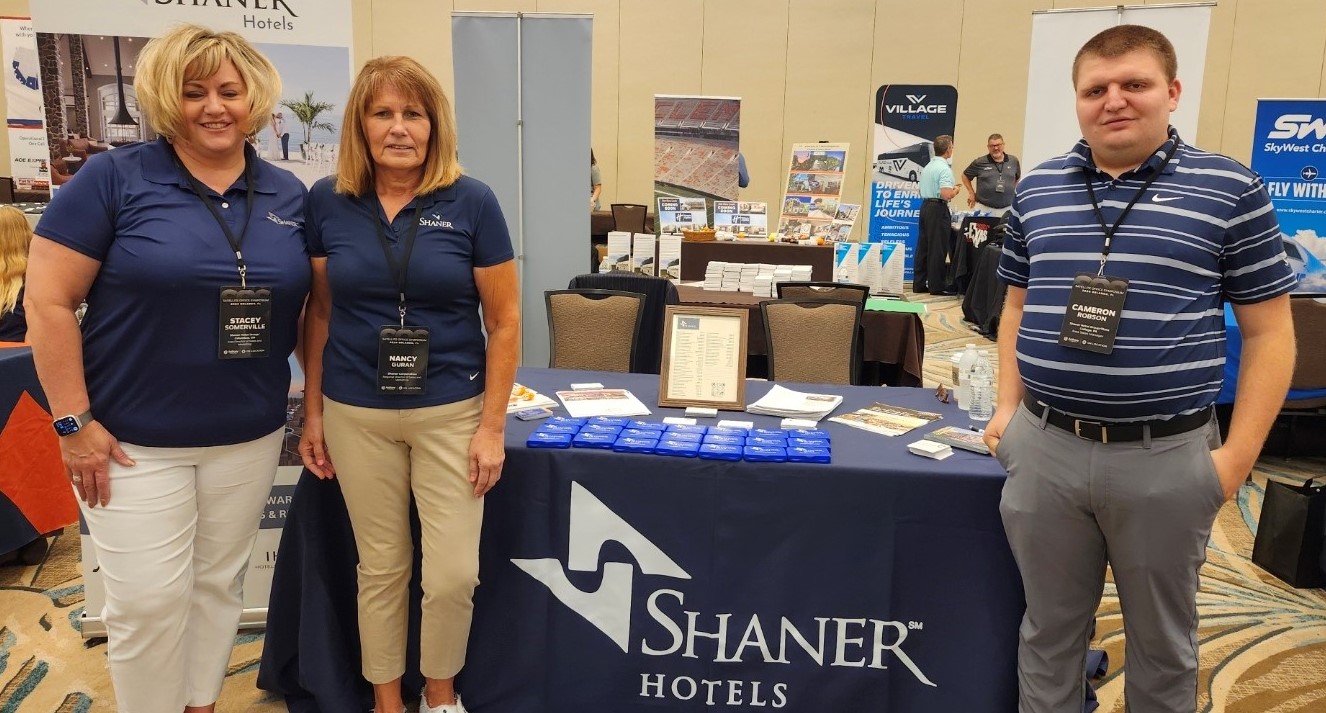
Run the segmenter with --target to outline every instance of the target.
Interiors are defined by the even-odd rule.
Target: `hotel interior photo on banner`
[[[1326,713],[1326,1],[1204,0],[1113,5],[1072,0],[0,0],[6,132],[0,135],[0,712],[38,713]]]

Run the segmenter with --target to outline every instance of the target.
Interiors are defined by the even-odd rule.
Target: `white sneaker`
[[[455,704],[445,704],[434,707],[428,705],[425,694],[421,693],[419,709],[419,713],[468,713],[462,704],[460,696],[457,695]]]

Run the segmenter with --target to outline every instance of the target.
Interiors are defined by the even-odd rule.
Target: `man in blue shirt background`
[[[951,165],[954,148],[952,135],[940,135],[934,141],[934,156],[920,175],[918,187],[923,200],[919,215],[919,228],[913,263],[913,292],[920,294],[928,293],[936,295],[955,294],[946,283],[947,261],[951,250],[952,228],[948,202],[961,190],[955,180]]]

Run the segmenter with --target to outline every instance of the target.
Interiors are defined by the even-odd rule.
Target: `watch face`
[[[66,416],[54,421],[53,426],[57,434],[62,437],[77,433],[80,429],[80,425],[77,419],[73,416]]]

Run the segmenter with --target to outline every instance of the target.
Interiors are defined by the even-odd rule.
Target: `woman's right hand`
[[[59,439],[60,450],[65,467],[78,498],[90,507],[105,506],[110,502],[110,487],[109,464],[111,459],[122,466],[130,467],[136,464],[121,448],[117,439],[97,421],[91,421],[76,433]]]
[[[304,466],[321,479],[330,479],[335,477],[335,468],[329,456],[324,436],[321,416],[311,416],[306,415],[299,446],[299,450]]]

